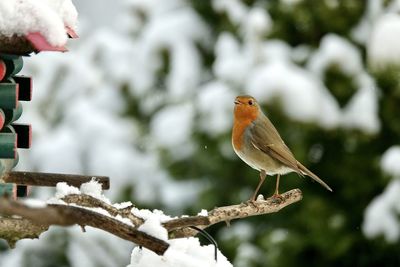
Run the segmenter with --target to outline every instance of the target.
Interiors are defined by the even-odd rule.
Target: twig
[[[83,175],[65,174],[51,173],[29,172],[24,172],[12,171],[14,172],[9,172],[0,177],[0,183],[13,183],[21,185],[44,186],[49,186],[54,187],[60,182],[65,182],[69,185],[71,185],[79,188],[82,184],[90,181],[94,179],[102,184],[102,189],[104,190],[109,189],[110,185],[109,177],[103,176],[89,176]]]
[[[115,219],[87,209],[73,206],[61,205],[52,205],[42,208],[32,208],[10,199],[2,198],[0,201],[0,213],[7,215],[17,215],[30,220],[36,224],[45,226],[54,225],[68,226],[76,224],[83,226],[91,226],[108,232],[121,238],[135,243],[151,250],[160,255],[164,253],[169,246],[169,244],[164,241],[137,230],[132,226],[130,226]]]
[[[208,216],[205,217],[210,222],[206,224],[203,216],[192,217],[193,222],[196,222],[196,218],[200,219],[198,224],[192,224],[202,229],[206,228],[217,223],[224,222],[230,222],[231,220],[266,214],[277,212],[283,208],[289,205],[299,201],[302,199],[302,192],[298,189],[294,189],[281,194],[281,198],[276,198],[272,197],[265,200],[261,200],[251,203],[251,202],[228,206],[214,208],[214,209],[208,212]],[[170,237],[177,238],[197,235],[197,232],[190,228],[186,227],[185,218],[180,218],[167,222],[175,225],[174,228],[170,233]]]
[[[105,210],[115,217],[115,216],[119,215],[124,218],[128,218],[133,224],[133,225],[137,227],[143,224],[144,220],[132,214],[131,211],[132,206],[127,208],[122,209],[118,209],[113,206],[102,201],[96,198],[89,195],[81,194],[70,194],[61,199],[68,204],[74,203],[80,206],[87,207],[93,207],[91,208],[99,207]]]

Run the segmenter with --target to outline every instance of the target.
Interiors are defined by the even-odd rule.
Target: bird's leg
[[[260,180],[258,185],[251,199],[249,200],[252,202],[256,201],[256,198],[259,190],[264,181],[265,181],[266,173],[264,170],[261,170],[260,173]]]
[[[274,199],[276,199],[280,201],[283,201],[284,199],[279,193],[279,186],[280,178],[280,174],[277,174],[276,187],[275,191],[272,197]]]
[[[277,174],[276,187],[275,191],[273,196],[275,197],[276,196],[280,196],[279,191],[280,174]]]

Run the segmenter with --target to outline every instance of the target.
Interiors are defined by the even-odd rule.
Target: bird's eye
[[[249,100],[248,103],[249,105],[253,105],[253,100]]]

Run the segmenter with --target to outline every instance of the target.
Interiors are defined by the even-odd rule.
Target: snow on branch
[[[195,236],[198,232],[191,227],[195,226],[202,229],[221,222],[228,223],[232,220],[276,212],[289,205],[302,199],[302,192],[297,188],[282,194],[280,198],[272,198],[222,207],[217,207],[207,212],[202,212],[196,216],[185,216],[172,218],[165,215],[160,211],[139,210],[130,203],[112,204],[101,193],[101,185],[94,180],[86,184],[82,184],[81,191],[76,188],[65,185],[59,186],[63,188],[49,204],[40,207],[28,205],[6,198],[0,199],[0,214],[14,217],[0,217],[0,238],[4,238],[12,247],[18,239],[29,238],[36,238],[51,225],[69,226],[76,224],[83,227],[88,226],[100,229],[153,251],[162,256],[169,246],[168,239]],[[17,219],[15,215],[22,217]]]
[[[160,255],[161,255],[165,252],[169,245],[164,241],[138,230],[134,227],[113,218],[94,211],[79,207],[66,205],[54,204],[39,208],[35,207],[30,207],[13,200],[6,198],[2,198],[0,201],[0,213],[6,215],[17,215],[32,221],[32,224],[42,226],[58,225],[61,226],[69,226],[77,224],[83,227],[86,226],[91,226],[95,228],[101,229],[126,240],[131,241],[139,245],[147,248]]]

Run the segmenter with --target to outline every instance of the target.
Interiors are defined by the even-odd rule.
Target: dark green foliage
[[[305,193],[303,200],[275,214],[247,219],[257,233],[250,241],[263,251],[261,258],[248,262],[250,266],[400,266],[400,243],[389,244],[382,238],[370,240],[365,237],[361,230],[365,209],[374,197],[382,192],[387,184],[388,178],[382,174],[379,165],[380,158],[386,149],[400,141],[400,121],[397,117],[400,106],[400,73],[397,69],[372,73],[380,89],[379,112],[382,125],[379,134],[369,135],[360,131],[339,129],[324,130],[316,125],[300,123],[290,119],[284,115],[278,101],[271,101],[277,103],[264,108],[297,158],[322,178],[333,188],[334,192],[330,193],[309,178],[301,178],[294,174],[284,176],[281,180],[281,192],[298,187]],[[201,208],[208,208],[245,201],[251,194],[258,182],[258,173],[249,167],[238,158],[228,159],[221,155],[219,147],[231,137],[229,135],[213,138],[200,134],[196,134],[198,149],[191,160],[169,164],[170,173],[177,177],[196,177],[209,180],[210,187],[200,198],[198,206],[190,208],[195,212]],[[304,0],[293,6],[287,6],[280,0],[264,2],[258,1],[259,6],[265,5],[273,20],[273,29],[270,37],[282,39],[292,45],[306,44],[317,48],[321,39],[326,33],[335,33],[348,38],[350,30],[357,24],[365,10],[365,1],[318,1]],[[358,88],[353,79],[334,66],[330,66],[324,73],[324,83],[337,100],[341,107],[346,105]],[[216,34],[226,30],[235,33],[235,29],[223,15],[214,14],[209,1],[192,1],[193,5],[206,22],[211,25]],[[219,240],[220,249],[232,262],[238,253],[237,249],[243,241],[236,238],[227,240]],[[268,178],[260,191],[265,195],[272,195],[276,178]],[[271,242],[271,237],[278,228],[286,232],[286,238],[278,243]],[[213,226],[209,231],[215,238],[225,225]],[[365,62],[365,48],[361,47],[363,62]]]
[[[358,88],[357,88],[352,79],[352,77],[350,77],[344,73],[336,66],[332,66],[326,70],[325,75],[325,81],[328,86],[329,84],[329,89],[334,97],[336,98],[340,106],[342,107],[346,105]]]
[[[274,22],[274,28],[272,36],[284,40],[293,46],[306,43],[317,46],[321,38],[328,33],[336,33],[343,36],[348,36],[352,27],[356,25],[364,11],[365,6],[364,1],[355,0],[341,1],[322,1],[304,0],[294,5],[288,5],[284,3],[286,1],[273,0],[275,1],[268,1],[268,9]]]

